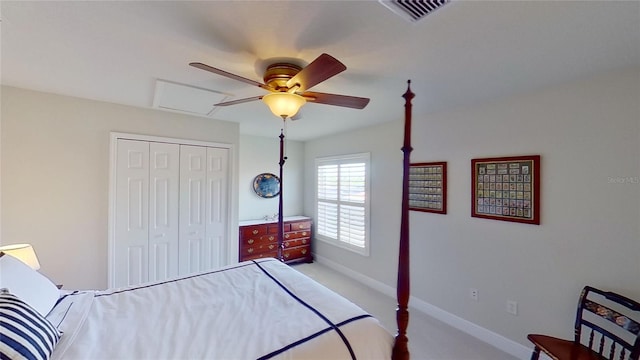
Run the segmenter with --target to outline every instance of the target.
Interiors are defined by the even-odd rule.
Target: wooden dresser
[[[240,221],[239,234],[239,260],[243,261],[260,258],[269,257],[273,257],[277,258],[278,234],[278,225],[277,221],[258,220]],[[283,255],[285,262],[296,262],[301,261],[308,262],[312,262],[311,247],[311,227],[312,223],[311,218],[300,216],[284,217],[284,247]]]

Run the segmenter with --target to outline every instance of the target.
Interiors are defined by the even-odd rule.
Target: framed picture
[[[269,173],[263,173],[256,176],[253,181],[253,188],[256,194],[261,197],[266,198],[272,198],[278,196],[280,192],[280,181],[279,177],[273,174]]]
[[[506,157],[471,159],[472,191],[471,217],[475,217],[532,224],[540,225],[540,155],[535,155],[525,156]]]
[[[409,175],[409,210],[446,214],[447,162],[429,162],[427,163],[414,163],[410,164]]]

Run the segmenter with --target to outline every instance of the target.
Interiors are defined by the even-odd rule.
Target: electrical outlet
[[[479,301],[478,294],[478,289],[472,288],[470,288],[469,291],[469,295],[471,299],[475,301]]]
[[[506,309],[507,312],[513,315],[517,315],[518,313],[518,303],[515,301],[511,300],[507,300]]]

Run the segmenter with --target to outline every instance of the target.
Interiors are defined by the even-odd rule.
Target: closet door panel
[[[148,228],[149,154],[149,143],[119,139],[117,145],[117,159],[115,235],[117,245],[114,250],[115,284],[121,286],[137,284],[148,280]]]
[[[149,281],[163,280],[178,275],[179,209],[179,145],[173,144],[151,142],[150,147],[150,173],[149,220]]]
[[[180,220],[179,261],[179,274],[186,274],[207,269],[205,262],[208,255],[210,246],[206,240],[206,225],[205,221],[206,211],[206,204],[205,200],[206,194],[206,148],[198,146],[180,145],[180,211],[179,216]]]
[[[206,201],[207,207],[206,220],[206,233],[207,241],[210,245],[209,252],[204,265],[208,268],[212,268],[219,267],[228,263],[227,254],[227,217],[226,210],[228,206],[227,184],[228,172],[228,159],[229,153],[228,149],[216,148],[207,148],[207,188]]]

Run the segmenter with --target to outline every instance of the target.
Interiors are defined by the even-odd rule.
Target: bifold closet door
[[[115,286],[135,285],[148,281],[161,280],[178,275],[178,242],[179,238],[178,227],[179,145],[119,139],[117,144],[116,175],[116,219],[115,232],[116,246],[114,246],[115,266]]]
[[[175,144],[150,142],[149,195],[149,281],[155,281],[164,280],[178,275],[179,211],[179,145]]]
[[[208,257],[210,264],[207,264],[209,268],[215,268],[229,264],[228,256],[227,227],[228,218],[227,216],[228,202],[229,201],[227,192],[228,186],[227,180],[229,176],[228,169],[228,159],[229,153],[228,149],[220,148],[207,148],[207,186],[206,235],[211,245],[211,251]]]
[[[115,286],[124,286],[138,284],[148,280],[149,263],[148,258],[148,222],[149,156],[149,143],[129,140],[119,140],[117,146],[117,159],[115,231],[116,246],[114,248]]]
[[[180,145],[180,227],[179,260],[180,274],[186,274],[206,270],[227,264],[226,250],[227,216],[226,211],[228,198],[226,193],[228,172],[228,149],[212,148],[198,146]]]

